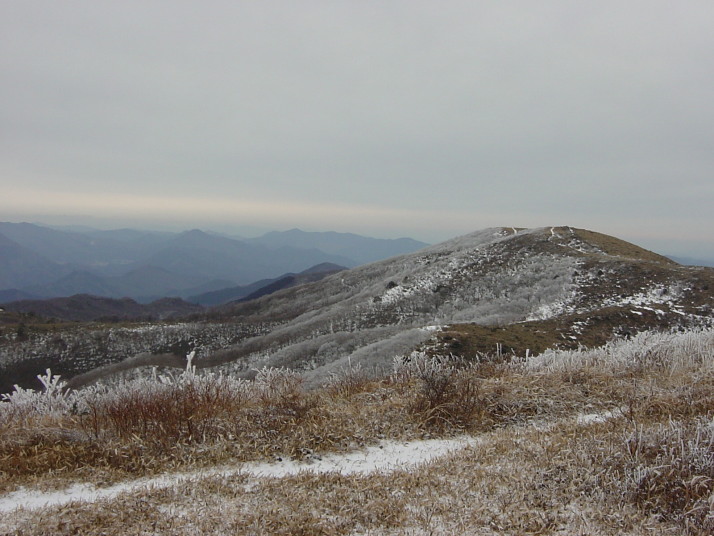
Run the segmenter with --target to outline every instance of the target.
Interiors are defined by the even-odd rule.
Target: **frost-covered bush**
[[[394,381],[403,382],[415,379],[423,379],[435,377],[447,377],[452,375],[455,371],[457,365],[463,364],[463,360],[453,356],[446,356],[442,355],[432,356],[422,351],[414,351],[407,355],[398,356],[393,359],[393,372],[392,377]]]
[[[53,375],[50,369],[47,369],[44,375],[37,375],[43,387],[42,391],[31,390],[16,386],[12,393],[0,395],[0,422],[25,420],[33,416],[56,417],[69,411],[75,397],[67,394],[64,388],[66,384],[61,380],[59,375]]]
[[[80,426],[93,440],[105,437],[136,438],[159,443],[201,440],[220,437],[223,433],[222,422],[230,419],[230,415],[254,395],[254,389],[249,381],[217,374],[197,374],[189,358],[187,369],[179,375],[159,375],[111,385],[100,383],[78,391],[65,392],[65,384],[48,370],[46,374],[38,377],[45,388],[41,392],[17,388],[13,393],[2,395],[0,406],[0,422],[6,426],[16,425],[33,417],[54,418],[66,417],[78,421]]]
[[[565,371],[588,367],[612,370],[625,369],[635,370],[662,369],[673,371],[695,366],[714,367],[714,328],[689,330],[682,332],[642,332],[629,339],[616,339],[599,348],[574,350],[548,350],[527,360],[525,367],[530,370],[553,371]]]
[[[299,373],[288,369],[264,367],[258,371],[253,386],[255,397],[261,402],[263,406],[268,407],[279,413],[286,414],[296,417],[301,417],[310,408],[310,402],[306,397],[302,387],[303,379]]]
[[[464,361],[451,356],[432,357],[424,352],[413,352],[408,356],[395,359],[392,380],[398,383],[406,383],[417,382],[417,389],[408,409],[413,414],[418,415],[424,427],[431,429],[456,428],[467,426],[481,407],[482,403],[476,379],[464,367]]]
[[[248,381],[217,374],[196,374],[189,361],[186,371],[179,375],[161,375],[148,379],[141,379],[109,387],[101,385],[82,391],[77,403],[88,427],[96,437],[100,430],[108,430],[121,437],[137,436],[154,441],[192,441],[223,437],[222,422],[230,419],[230,415],[249,399],[251,389]]]
[[[327,380],[322,387],[335,396],[348,398],[362,391],[369,383],[372,378],[365,372],[360,364],[353,365],[349,360],[348,365],[329,375]]]

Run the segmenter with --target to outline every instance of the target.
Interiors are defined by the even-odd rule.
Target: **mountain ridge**
[[[23,246],[0,232],[0,289],[16,286],[24,287],[65,272],[65,268],[40,254]]]
[[[592,231],[567,227],[548,227],[535,229],[491,228],[453,239],[414,253],[360,267],[326,278],[318,283],[281,291],[249,303],[220,307],[213,312],[214,318],[224,315],[282,321],[281,327],[258,341],[252,341],[205,356],[207,366],[229,363],[226,368],[247,375],[257,366],[285,366],[302,370],[315,381],[349,363],[366,367],[384,366],[392,358],[433,337],[428,326],[472,323],[485,326],[512,325],[522,322],[545,322],[558,318],[569,319],[557,327],[562,347],[577,346],[579,337],[601,344],[614,335],[642,330],[646,318],[656,320],[657,327],[711,322],[711,285],[714,281],[714,269],[684,267],[667,258],[630,243]],[[336,333],[344,334],[340,343]]]
[[[8,312],[31,313],[49,320],[56,320],[76,322],[105,321],[124,321],[129,320],[138,321],[163,320],[174,317],[184,316],[201,311],[201,307],[178,298],[161,298],[146,304],[141,304],[130,298],[111,298],[86,294],[77,294],[67,297],[62,297],[40,300],[21,300],[4,304],[3,308]]]
[[[289,244],[297,245],[304,248],[312,248],[348,258],[353,258],[357,264],[366,264],[377,260],[415,251],[430,245],[410,238],[384,239],[376,239],[362,236],[352,233],[341,233],[333,231],[321,232],[307,232],[294,228],[287,231],[272,231],[249,241],[275,248]]]
[[[362,261],[337,253],[323,251],[306,242],[301,246],[293,245],[289,236],[281,235],[279,244],[264,244],[259,240],[240,240],[196,229],[174,234],[124,229],[106,231],[92,230],[61,230],[28,223],[0,222],[0,292],[7,296],[57,297],[85,293],[114,297],[126,296],[142,301],[173,295],[185,297],[220,288],[211,283],[222,279],[224,288],[275,278],[287,273],[298,273],[306,268],[327,262],[342,266],[356,266]],[[366,250],[370,257],[386,257],[403,251],[405,247],[418,248],[422,243],[375,239],[349,234],[330,234],[332,250],[348,252],[356,239],[360,244],[358,259],[364,258]],[[150,266],[166,270],[164,280],[149,275],[142,281],[137,276]],[[176,282],[170,286],[165,283],[170,279]],[[339,241],[351,241],[339,247]]]
[[[347,267],[328,262],[324,262],[311,267],[298,273],[285,273],[275,278],[263,279],[249,284],[223,288],[187,297],[187,301],[207,306],[219,306],[230,302],[251,300],[287,287],[319,280],[333,273],[349,269]]]
[[[209,291],[186,299],[176,296],[172,297],[148,298],[136,301],[126,296],[103,296],[81,293],[44,299],[19,295],[17,299],[8,300],[3,305],[4,310],[12,312],[29,313],[48,320],[68,321],[139,320],[159,320],[199,313],[211,302],[249,301],[289,287],[315,281],[348,268],[330,263],[321,263],[298,273],[283,274],[277,278],[259,281],[251,285]],[[160,268],[146,266],[143,271],[150,271],[158,277],[164,277],[171,274]],[[97,278],[98,284],[102,283],[103,279]],[[214,280],[213,286],[220,283]]]
[[[391,368],[391,362],[416,350],[428,352],[432,349],[477,360],[481,354],[505,353],[516,358],[548,348],[568,349],[602,345],[613,338],[626,337],[650,329],[667,330],[712,326],[714,317],[714,268],[684,266],[631,243],[592,231],[563,226],[526,229],[504,227],[484,229],[414,252],[335,273],[317,281],[283,289],[252,300],[213,307],[170,324],[143,325],[134,337],[129,327],[125,339],[131,342],[132,354],[123,349],[115,333],[109,338],[99,326],[93,338],[108,340],[112,351],[78,347],[71,355],[59,347],[57,355],[47,354],[41,363],[52,363],[53,372],[66,370],[74,387],[123,371],[146,366],[184,366],[186,353],[193,352],[195,366],[251,379],[262,367],[283,367],[301,372],[308,386],[317,386],[342,369],[353,367],[376,374]],[[13,354],[0,360],[33,356],[49,347],[39,330],[37,339],[13,347]],[[78,332],[75,336],[85,342],[86,336]]]

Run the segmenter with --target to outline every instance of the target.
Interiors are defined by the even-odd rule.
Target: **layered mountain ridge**
[[[283,324],[266,336],[204,356],[206,366],[231,361],[230,369],[247,372],[260,366],[285,366],[304,370],[308,377],[319,379],[343,366],[381,367],[428,340],[444,325],[467,324],[493,328],[516,326],[531,333],[522,343],[534,345],[511,348],[522,353],[545,347],[532,337],[539,332],[547,333],[548,344],[565,347],[600,344],[612,337],[646,329],[711,324],[714,269],[682,266],[665,257],[610,236],[572,227],[550,227],[537,229],[496,228],[483,230],[406,255],[341,272],[318,283],[286,290],[252,302],[219,308],[213,317],[230,316],[248,320],[280,320]]]
[[[186,298],[200,295],[208,292],[249,285],[261,280],[278,278],[287,273],[298,273],[313,266],[325,263],[351,267],[421,248],[427,244],[408,239],[374,239],[346,233],[313,233],[296,230],[269,233],[265,236],[251,239],[238,239],[196,229],[179,233],[166,233],[125,229],[110,231],[89,230],[75,231],[58,230],[34,224],[0,222],[0,304],[13,300],[63,297],[79,294],[91,294],[103,297],[119,298],[128,297],[144,303],[168,296]]]
[[[302,372],[308,385],[318,385],[345,368],[356,367],[376,373],[391,369],[392,361],[416,350],[452,354],[474,360],[487,353],[516,357],[556,348],[600,345],[615,337],[626,337],[644,330],[710,326],[714,317],[714,268],[686,266],[622,240],[592,231],[564,226],[526,229],[504,227],[485,229],[414,252],[335,273],[318,281],[286,288],[249,301],[228,303],[173,323],[157,323],[136,328],[96,328],[96,332],[62,336],[64,342],[55,355],[48,354],[49,340],[44,334],[15,345],[13,354],[0,355],[0,363],[45,353],[42,363],[66,369],[66,377],[75,376],[74,387],[135,368],[158,366],[185,367],[185,354],[192,353],[198,369],[211,369],[250,378],[262,367],[286,367]],[[102,341],[101,351],[87,348],[88,339]],[[77,337],[73,347],[66,339]]]

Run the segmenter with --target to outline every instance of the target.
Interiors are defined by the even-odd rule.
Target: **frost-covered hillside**
[[[442,326],[474,325],[518,332],[517,342],[508,345],[508,351],[533,353],[547,347],[573,348],[602,344],[615,335],[628,336],[643,330],[711,325],[714,269],[688,267],[613,237],[571,227],[549,227],[536,229],[492,228],[483,230],[408,254],[344,271],[311,284],[294,287],[249,302],[217,307],[201,318],[193,317],[187,328],[164,326],[144,330],[142,344],[125,346],[103,343],[111,352],[92,346],[92,341],[121,340],[119,331],[108,336],[104,330],[83,339],[89,347],[66,357],[84,362],[84,370],[111,365],[102,375],[135,366],[179,364],[188,351],[194,351],[198,368],[211,367],[250,378],[262,366],[279,366],[300,370],[314,385],[348,364],[376,371],[390,366],[392,359],[422,345],[428,347],[444,343]],[[66,359],[46,355],[55,347],[39,336],[20,339],[9,336],[0,349],[0,363],[17,363],[25,357],[42,355],[60,365]],[[502,347],[473,330],[465,337],[463,328],[452,351],[464,355],[464,345],[482,351],[502,351]],[[37,362],[32,375],[45,369]],[[164,341],[167,332],[172,332],[170,345]],[[115,363],[135,357],[123,367]],[[75,367],[70,376],[82,371]],[[67,348],[58,349],[65,356]]]
[[[562,320],[562,346],[575,347],[581,342],[603,342],[615,334],[682,325],[708,325],[711,321],[712,299],[708,284],[713,280],[713,270],[680,266],[670,260],[612,237],[569,227],[522,230],[510,228],[486,229],[410,254],[346,271],[313,285],[302,286],[252,303],[222,309],[220,315],[258,320],[279,319],[285,323],[267,335],[208,355],[211,364],[226,361],[230,370],[246,371],[264,365],[293,367],[305,371],[310,378],[319,378],[349,363],[375,368],[390,363],[392,358],[431,338],[435,327],[459,323],[474,323],[488,327]]]

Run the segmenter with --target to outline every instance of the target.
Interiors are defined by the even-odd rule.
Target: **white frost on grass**
[[[427,440],[408,442],[382,441],[379,445],[344,454],[333,454],[322,457],[314,457],[306,461],[285,461],[269,463],[248,463],[235,467],[225,467],[188,473],[174,473],[148,479],[140,479],[100,489],[90,484],[76,484],[59,491],[44,492],[22,489],[0,497],[0,513],[11,512],[19,508],[30,509],[59,506],[74,502],[95,502],[102,499],[110,499],[124,493],[147,489],[168,488],[180,483],[212,477],[226,477],[238,474],[246,474],[258,478],[282,478],[303,472],[351,474],[366,474],[411,469],[452,452],[475,444],[477,440],[469,435],[451,439]]]
[[[582,425],[586,425],[594,423],[602,423],[608,421],[616,415],[613,411],[607,411],[602,413],[579,414],[576,418],[576,422]]]
[[[668,304],[673,307],[676,306],[676,300],[682,295],[682,289],[678,287],[669,287],[659,284],[650,287],[641,289],[642,292],[622,297],[611,298],[603,303],[604,306],[630,306],[641,307],[656,304]]]
[[[541,305],[525,318],[525,321],[532,321],[547,320],[562,315],[573,312],[574,308],[573,303],[576,297],[576,292],[572,289],[568,294],[559,300],[544,303]]]

